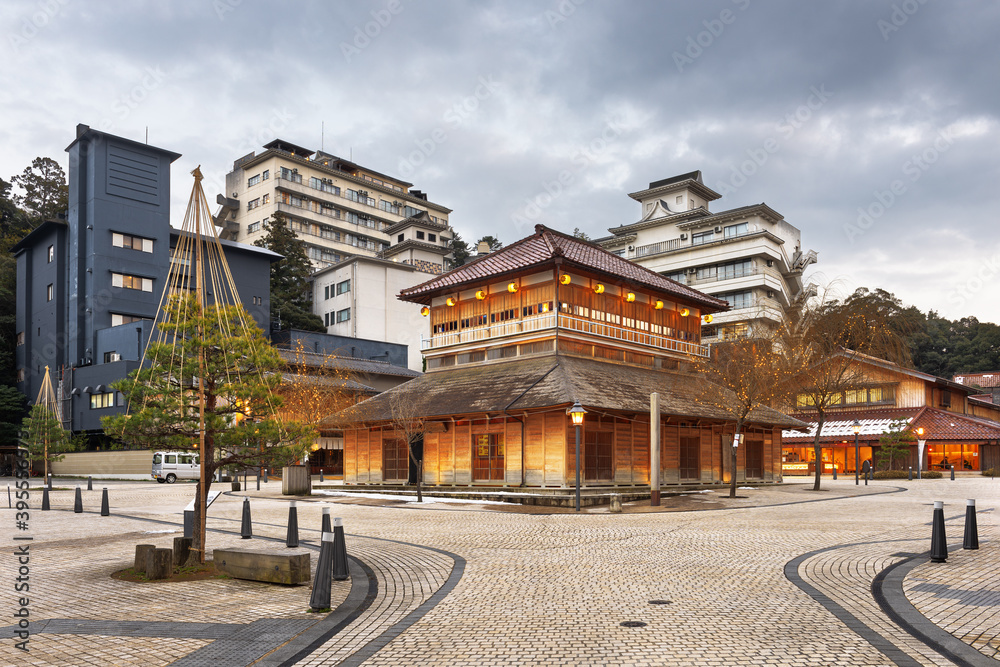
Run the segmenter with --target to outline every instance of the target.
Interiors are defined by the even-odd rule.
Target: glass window
[[[54,297],[54,288],[53,284],[49,284],[47,287],[47,301],[52,301]]]
[[[338,295],[350,292],[351,287],[349,279],[336,284],[336,294]]]
[[[703,232],[692,234],[692,245],[699,245],[711,242],[714,237],[714,231],[707,231]]]
[[[350,320],[350,308],[337,311],[336,316],[336,320],[338,323],[345,322]]]
[[[153,457],[153,464],[161,464],[162,462],[162,454],[160,453],[155,453]]]
[[[165,462],[169,464],[176,464],[176,455],[172,454],[168,454],[165,458]]]
[[[416,231],[416,238],[420,240],[422,240],[426,237],[423,231]]]
[[[51,263],[54,259],[54,245],[49,245],[47,251],[47,262]]]
[[[249,178],[248,181],[247,186],[249,187],[253,186],[257,184],[261,181],[261,177],[260,174],[259,174]]]
[[[748,233],[748,222],[744,222],[734,225],[726,226],[724,229],[724,238],[732,238],[743,235]]]
[[[428,234],[428,241],[431,242],[436,242],[437,238],[435,234]]]
[[[92,394],[91,397],[90,409],[100,409],[114,406],[115,392],[104,392],[106,393]]]

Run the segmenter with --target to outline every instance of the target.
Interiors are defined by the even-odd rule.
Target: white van
[[[199,454],[187,452],[168,452],[162,451],[153,453],[152,471],[151,476],[159,483],[173,483],[178,479],[200,479]]]

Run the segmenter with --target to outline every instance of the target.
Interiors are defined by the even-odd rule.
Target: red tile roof
[[[918,414],[910,424],[911,429],[923,427],[925,431],[924,436],[927,440],[946,440],[967,441],[1000,440],[1000,423],[987,419],[952,413],[931,408],[926,408]]]
[[[983,388],[987,388],[1000,387],[1000,370],[993,372],[986,372],[959,374],[954,376],[954,381],[960,384],[966,385],[977,386]]]
[[[897,419],[909,420],[908,430],[913,431],[922,426],[925,430],[924,437],[928,442],[945,441],[980,442],[987,440],[1000,440],[1000,423],[987,419],[953,413],[928,407],[903,409],[889,408],[844,412],[828,415],[820,441],[825,444],[847,440],[853,442],[853,430],[849,433],[842,428],[857,419],[863,423],[867,420],[880,420],[889,421]],[[793,417],[809,423],[811,430],[806,432],[784,431],[782,438],[783,443],[801,445],[804,439],[811,443],[815,432],[814,413],[791,413]],[[859,439],[868,442],[877,442],[879,435],[863,430]]]
[[[431,298],[442,293],[495,280],[500,276],[551,263],[557,258],[562,258],[565,266],[581,268],[606,275],[620,282],[644,286],[667,296],[697,304],[706,312],[717,312],[728,309],[728,303],[681,284],[607,251],[589,242],[537,225],[534,234],[424,283],[401,291],[399,299],[429,304]]]

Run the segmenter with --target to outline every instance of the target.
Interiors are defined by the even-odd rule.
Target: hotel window
[[[47,301],[52,301],[54,297],[54,288],[53,284],[49,284],[47,287]]]
[[[420,240],[422,240],[426,237],[423,231],[416,231],[416,238]]]
[[[699,245],[708,243],[713,241],[714,235],[714,231],[706,231],[704,232],[696,233],[692,234],[692,245]]]
[[[339,323],[345,322],[350,320],[351,315],[350,308],[346,308],[336,312],[336,322]]]
[[[247,207],[248,205],[247,211],[252,210],[260,206],[260,199],[259,197],[252,200],[248,201]]]
[[[261,175],[259,174],[249,178],[248,181],[247,186],[250,187],[260,183],[261,179]]]
[[[330,313],[325,313],[324,316],[324,326],[329,327],[330,325]]]
[[[336,288],[336,294],[338,295],[350,292],[351,288],[351,283],[349,279],[344,281],[337,283]]]
[[[97,409],[113,407],[114,405],[115,392],[104,392],[106,393],[92,394],[90,398],[90,409]]]
[[[148,278],[117,273],[112,273],[112,286],[128,289],[139,290],[145,292],[152,292],[152,279]]]
[[[404,214],[407,218],[412,217],[419,215],[422,211],[418,209],[411,206],[404,206]]]
[[[112,238],[112,246],[119,247],[149,253],[153,253],[153,240],[127,234],[113,233]]]
[[[270,195],[265,193],[262,197],[262,205],[266,205],[270,203]]]
[[[743,235],[748,233],[748,222],[744,222],[736,225],[732,225],[724,227],[724,238],[732,238]]]
[[[330,285],[326,285],[328,286],[324,286],[324,300],[328,300],[330,297]]]
[[[139,316],[111,313],[112,326],[117,326],[141,321],[149,318],[144,318]]]
[[[395,214],[398,214],[400,208],[390,202],[383,200],[379,200],[379,207],[381,210]]]
[[[436,242],[437,238],[435,234],[428,234],[428,241],[431,242]]]
[[[262,180],[268,180],[269,178],[269,170],[264,170],[262,174]]]
[[[47,262],[50,263],[54,260],[54,245],[49,245],[47,251]]]
[[[398,243],[402,243],[404,241],[405,235],[403,234],[399,234],[397,237],[397,241]]]
[[[257,232],[261,227],[261,222],[255,222],[248,225],[247,229],[247,233],[250,234]]]
[[[716,297],[727,301],[732,309],[748,308],[753,305],[753,296],[751,291],[745,291],[741,292],[735,292],[718,295]]]

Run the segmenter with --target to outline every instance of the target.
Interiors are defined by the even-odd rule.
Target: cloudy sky
[[[173,167],[173,217],[179,225],[194,166],[201,164],[213,200],[234,160],[276,137],[346,157],[376,170],[406,179],[452,210],[452,225],[468,241],[490,233],[508,243],[529,234],[534,222],[596,236],[639,217],[638,204],[626,196],[657,180],[700,168],[706,184],[723,194],[713,211],[764,201],[802,231],[803,246],[819,252],[818,281],[885,289],[926,312],[1000,322],[1000,157],[1000,47],[1000,3],[968,0],[814,1],[713,0],[615,3],[597,0],[470,2],[399,0],[352,2],[223,0],[98,2],[87,0],[6,0],[0,7],[0,118],[0,175],[9,180],[38,156],[51,156],[64,165],[77,122],[137,140],[183,154]]]

